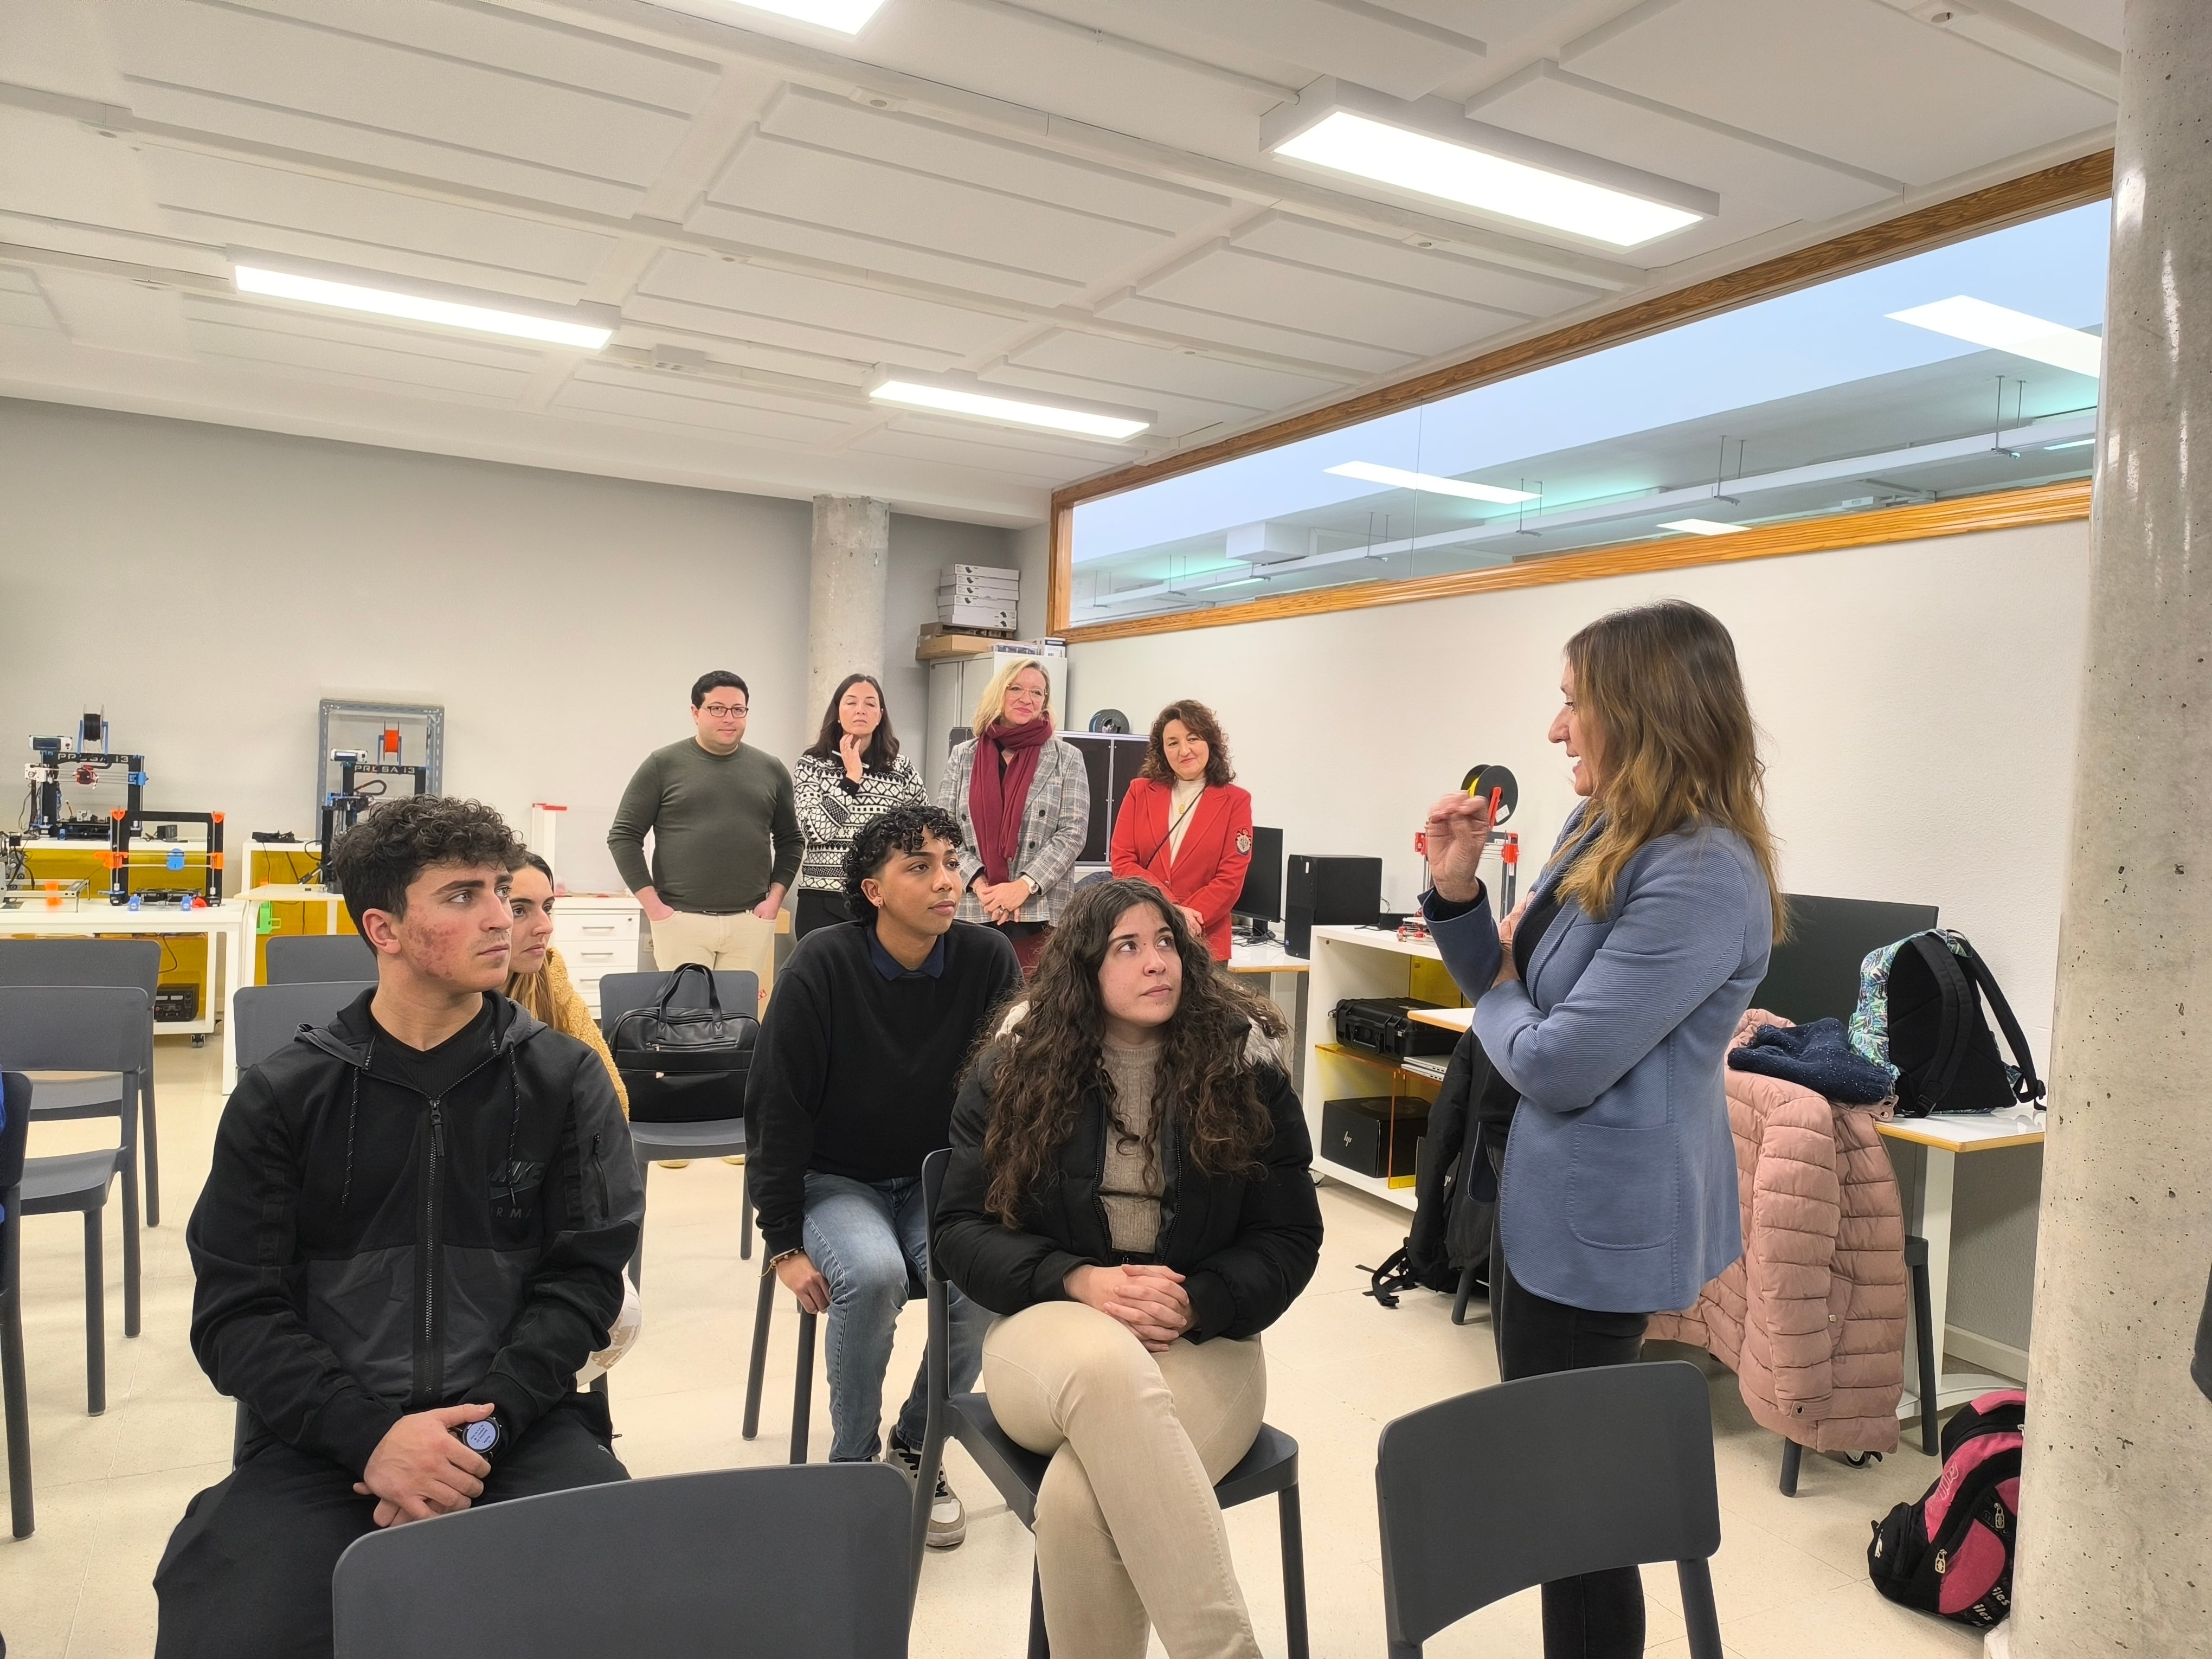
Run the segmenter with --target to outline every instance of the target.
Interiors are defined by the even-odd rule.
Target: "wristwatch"
[[[508,1434],[503,1418],[495,1411],[490,1417],[458,1426],[452,1431],[468,1449],[493,1462],[507,1442]]]

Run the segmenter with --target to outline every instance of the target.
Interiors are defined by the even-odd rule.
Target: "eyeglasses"
[[[744,718],[748,713],[748,708],[744,705],[717,704],[702,704],[700,712],[711,718],[719,719]]]

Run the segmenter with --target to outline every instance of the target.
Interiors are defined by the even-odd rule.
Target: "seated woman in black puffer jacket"
[[[1097,1659],[1139,1659],[1153,1624],[1172,1659],[1256,1659],[1259,1654],[1211,1488],[1249,1449],[1261,1421],[1266,1389],[1260,1333],[1280,1316],[1313,1275],[1322,1236],[1304,1115],[1273,1046],[1285,1027],[1275,1008],[1216,969],[1206,948],[1149,883],[1121,879],[1082,887],[1061,917],[1020,1005],[979,1058],[954,1109],[951,1156],[932,1243],[940,1269],[973,1300],[1000,1316],[984,1341],[983,1379],[997,1421],[1015,1441],[1053,1457],[1036,1504],[1036,1542],[1047,1629],[1054,1650]]]

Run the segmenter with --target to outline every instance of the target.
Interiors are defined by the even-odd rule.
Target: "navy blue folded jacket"
[[[1876,1104],[1894,1092],[1887,1069],[1865,1058],[1850,1047],[1841,1022],[1831,1017],[1801,1026],[1760,1026],[1751,1042],[1728,1054],[1730,1068],[1771,1076],[1808,1088],[1842,1105]]]

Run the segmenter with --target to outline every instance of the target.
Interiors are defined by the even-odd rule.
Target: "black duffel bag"
[[[725,1012],[720,1003],[713,973],[702,963],[686,963],[674,969],[656,1003],[623,1013],[610,1034],[610,1047],[629,1097],[631,1120],[640,1122],[693,1122],[741,1119],[759,1022],[750,1012]],[[681,997],[689,976],[696,974],[705,983],[705,1006]]]

